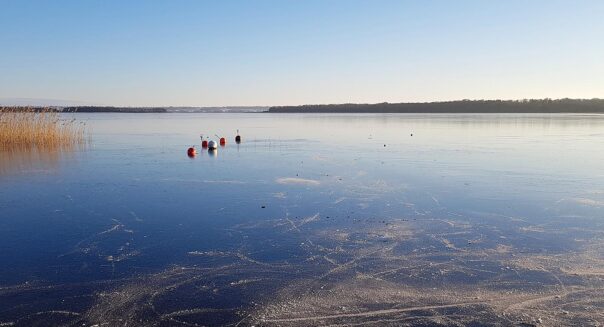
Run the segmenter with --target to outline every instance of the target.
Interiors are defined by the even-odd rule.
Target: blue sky
[[[267,105],[321,103],[433,101],[458,99],[575,98],[604,97],[604,1],[511,0],[501,1],[306,0],[188,1],[113,1],[107,0],[65,1],[0,0],[0,98],[56,99],[108,105],[181,106]]]

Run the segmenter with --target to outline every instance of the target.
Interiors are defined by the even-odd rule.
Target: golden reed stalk
[[[17,172],[26,173],[33,170],[46,170],[56,168],[62,157],[83,148],[88,144],[89,140],[85,123],[77,121],[73,118],[67,119],[58,112],[51,109],[43,109],[8,107],[10,108],[0,108],[0,177]]]
[[[73,146],[82,145],[87,142],[85,124],[74,119],[65,120],[61,118],[61,114],[55,110],[49,109],[17,108],[12,108],[0,108],[0,149],[8,150],[29,149],[35,148],[39,150],[57,148],[68,148]]]

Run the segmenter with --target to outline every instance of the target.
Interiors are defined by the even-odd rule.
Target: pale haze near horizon
[[[176,106],[285,105],[329,103],[421,102],[466,99],[580,98],[604,97],[604,1],[355,1],[349,0],[315,1],[20,1],[0,1],[0,99],[43,99],[74,104],[130,106]]]

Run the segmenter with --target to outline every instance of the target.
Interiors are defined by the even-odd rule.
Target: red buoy
[[[194,157],[196,154],[196,149],[193,147],[189,147],[187,151],[187,155],[190,157]]]
[[[219,141],[221,146],[224,146],[226,143],[226,139],[223,137],[221,137]]]
[[[202,148],[207,148],[208,146],[208,142],[207,140],[203,140],[202,143]]]

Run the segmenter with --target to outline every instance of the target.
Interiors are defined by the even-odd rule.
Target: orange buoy
[[[221,146],[224,146],[226,143],[226,139],[223,137],[221,137],[219,141]]]
[[[207,148],[208,146],[208,142],[207,140],[203,140],[202,143],[202,148]]]
[[[196,149],[193,147],[189,147],[187,151],[187,155],[190,157],[194,157],[196,154]]]

